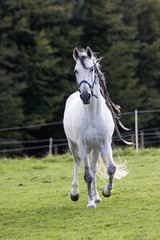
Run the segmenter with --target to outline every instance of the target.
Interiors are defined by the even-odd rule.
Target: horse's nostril
[[[80,95],[81,100],[82,98],[83,103],[89,103],[90,97],[91,99],[91,94],[89,93],[87,89],[84,89]]]

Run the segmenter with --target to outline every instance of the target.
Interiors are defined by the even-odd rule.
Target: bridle
[[[98,99],[98,96],[93,93],[93,89],[95,84],[96,84],[96,72],[97,74],[96,63],[93,67],[87,68],[90,69],[94,69],[94,79],[92,84],[90,84],[87,80],[83,80],[79,83],[78,84],[78,88],[80,92],[80,86],[84,83],[88,84],[89,87],[91,92],[91,95],[97,99]]]

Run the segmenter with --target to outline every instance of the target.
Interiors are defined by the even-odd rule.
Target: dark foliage
[[[72,52],[75,45],[79,48],[90,46],[95,52],[99,52],[104,58],[102,62],[102,70],[105,74],[107,81],[107,85],[111,99],[122,107],[122,112],[128,111],[132,111],[136,108],[140,110],[151,109],[157,109],[160,105],[160,35],[160,4],[159,0],[132,1],[128,0],[101,0],[97,1],[93,0],[86,1],[82,0],[74,0],[70,1],[64,0],[59,1],[55,0],[40,0],[28,1],[6,0],[0,2],[0,16],[1,20],[0,29],[0,48],[1,52],[0,59],[0,128],[16,126],[20,126],[57,121],[61,121],[63,117],[64,106],[66,98],[76,89],[73,70],[74,66],[74,62],[72,58]],[[44,131],[41,129],[19,132],[8,132],[1,134],[0,140],[13,139],[47,138],[52,136],[57,138],[63,136],[63,130],[50,127]],[[152,115],[141,119],[141,125],[146,128],[150,126],[151,120],[153,127],[157,125],[160,120],[159,116]],[[128,119],[123,123],[130,127],[133,127],[133,119]]]

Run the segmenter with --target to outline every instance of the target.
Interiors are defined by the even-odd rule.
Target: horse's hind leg
[[[78,179],[78,173],[80,162],[81,160],[79,156],[78,149],[77,145],[72,142],[69,139],[69,145],[70,151],[71,151],[73,155],[74,169],[74,178],[72,184],[73,188],[71,192],[71,195],[70,196],[72,201],[78,201],[79,197],[79,193],[78,186],[79,186]]]
[[[106,197],[110,197],[113,191],[113,180],[114,174],[116,170],[116,166],[113,160],[112,154],[112,150],[111,145],[109,142],[104,148],[103,147],[101,152],[102,156],[107,163],[107,171],[109,176],[109,180],[107,185],[104,188],[102,192],[103,196]]]
[[[97,169],[97,163],[99,156],[99,151],[97,150],[93,150],[92,152],[92,156],[91,165],[90,163],[91,170],[93,174],[93,196],[95,203],[99,203],[103,201],[102,200],[99,196],[97,189],[96,179]]]
[[[78,146],[80,151],[80,153],[82,157],[84,168],[84,179],[87,185],[88,193],[88,203],[87,208],[96,208],[96,203],[95,205],[94,200],[92,192],[92,188],[93,174],[90,168],[89,159],[89,153],[87,151],[86,146],[80,143]]]

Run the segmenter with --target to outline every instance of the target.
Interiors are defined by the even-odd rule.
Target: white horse
[[[97,164],[100,154],[107,167],[109,178],[108,184],[104,188],[102,192],[105,197],[110,197],[113,190],[113,178],[116,171],[116,166],[113,160],[111,144],[115,125],[116,124],[114,112],[112,107],[107,107],[105,96],[106,92],[103,88],[104,82],[102,82],[103,75],[99,68],[99,60],[94,55],[91,49],[88,46],[86,50],[83,49],[79,51],[76,47],[73,52],[73,57],[76,61],[75,70],[76,80],[80,91],[74,92],[67,100],[64,115],[64,129],[67,137],[70,150],[73,155],[74,165],[74,179],[72,183],[73,188],[71,192],[71,199],[76,202],[79,198],[78,181],[78,171],[81,159],[83,160],[84,170],[84,179],[87,185],[88,191],[88,203],[87,208],[96,208],[96,203],[103,202],[99,195],[96,184]],[[112,104],[111,99],[107,106],[113,105],[119,112],[119,106]],[[92,150],[92,158],[90,164],[89,158],[89,154]],[[124,176],[128,173],[121,170],[120,175]],[[93,185],[93,194],[92,191],[92,183]]]

